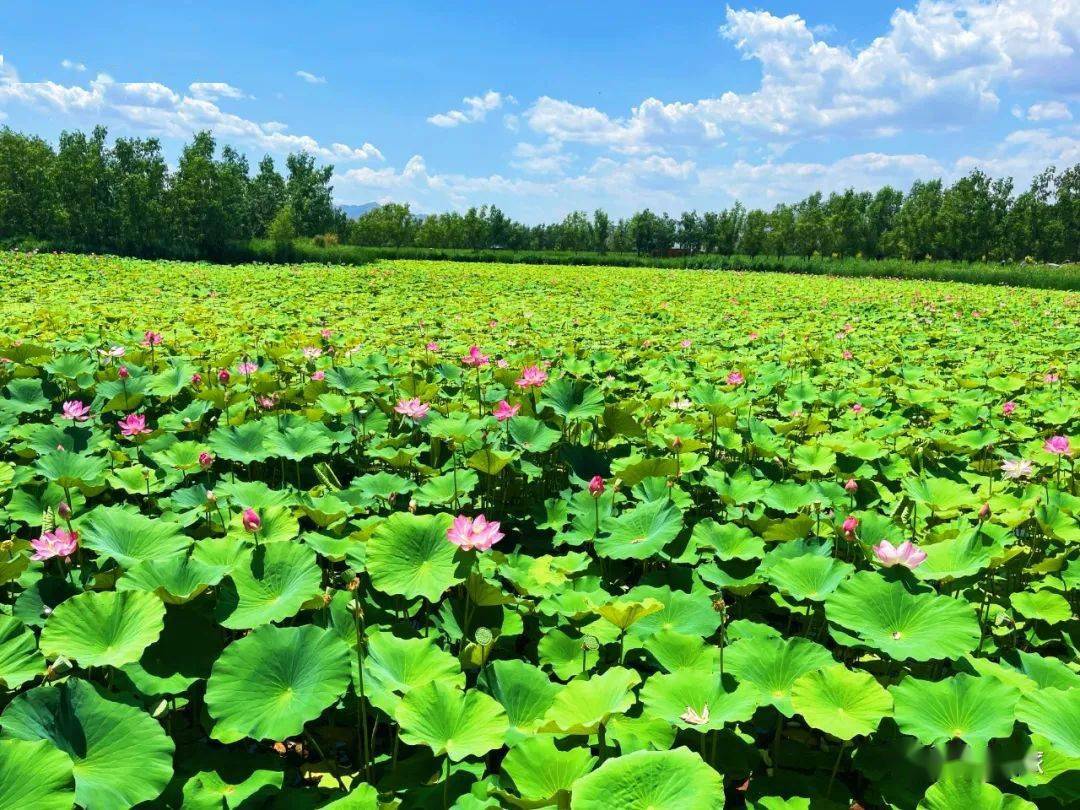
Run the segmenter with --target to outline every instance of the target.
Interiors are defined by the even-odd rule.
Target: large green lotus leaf
[[[682,516],[678,509],[664,501],[653,501],[636,507],[607,522],[604,527],[610,532],[607,536],[597,538],[594,543],[597,554],[610,559],[646,559],[659,553],[666,545],[677,537],[682,528]]]
[[[524,739],[512,747],[502,762],[502,769],[512,781],[519,796],[531,803],[543,802],[547,805],[564,806],[575,781],[590,772],[596,764],[596,757],[592,756],[588,748],[578,747],[565,751],[558,749],[553,738],[549,736],[535,736]]]
[[[760,705],[772,705],[789,718],[795,711],[791,702],[791,694],[794,682],[807,673],[836,663],[829,651],[816,643],[803,638],[771,639],[743,639],[731,645],[726,652],[726,669],[742,683],[753,687],[757,693],[757,699]]]
[[[1010,736],[1014,722],[1014,711],[1020,694],[1018,690],[992,678],[960,674],[937,682],[921,680],[909,676],[890,688],[895,702],[895,720],[901,731],[914,737],[925,745],[936,745],[952,739],[961,739],[973,746],[984,746],[992,738]]]
[[[294,461],[300,461],[315,455],[325,454],[331,451],[333,444],[326,432],[314,423],[307,422],[290,427],[282,432],[272,431],[267,438],[266,449],[270,457],[279,457]]]
[[[446,533],[452,522],[451,516],[443,513],[422,516],[405,513],[395,513],[379,526],[367,544],[367,569],[374,587],[385,593],[414,599],[422,596],[435,603],[447,589],[464,580],[467,556],[447,539]]]
[[[710,518],[697,523],[693,528],[692,539],[698,548],[706,548],[714,550],[718,558],[722,560],[740,559],[744,560],[759,559],[764,555],[764,542],[747,528],[731,523],[718,523]]]
[[[269,768],[246,769],[242,770],[229,768],[227,760],[216,768],[199,770],[184,783],[183,796],[185,810],[221,810],[225,808],[232,810],[247,807],[263,798],[267,794],[277,794],[284,782],[283,771]],[[373,810],[378,806],[372,805]]]
[[[703,669],[709,671],[718,670],[719,646],[707,644],[699,637],[689,635],[673,630],[666,630],[654,634],[642,643],[643,648],[666,672],[673,672],[684,669]]]
[[[1046,688],[1024,695],[1016,706],[1016,718],[1027,724],[1031,730],[1049,739],[1060,752],[1072,757],[1080,757],[1080,686],[1067,689]]]
[[[799,600],[823,601],[852,571],[854,566],[829,557],[815,554],[804,554],[796,557],[782,558],[770,563],[765,569],[766,578],[777,588],[794,599]]]
[[[35,464],[39,473],[49,481],[63,488],[92,487],[101,485],[104,480],[107,464],[103,458],[65,451],[50,452],[40,457]]]
[[[351,653],[343,641],[332,632],[310,625],[295,627],[260,627],[227,647],[214,665],[206,689],[206,706],[215,724],[210,736],[222,742],[231,743],[246,738],[281,741],[302,732],[305,723],[316,718],[344,694],[349,684]]]
[[[686,669],[668,674],[654,674],[645,683],[640,692],[645,714],[655,716],[681,728],[705,732],[723,727],[726,723],[741,722],[749,719],[760,704],[758,691],[748,684],[725,683],[717,673],[698,669]],[[696,722],[683,719],[683,715],[696,716]]]
[[[301,543],[273,543],[256,547],[247,558],[247,562],[233,569],[227,582],[219,588],[215,614],[222,626],[232,629],[248,629],[293,617],[305,602],[319,594],[322,576],[314,551]]]
[[[598,651],[590,652],[585,645],[584,637],[570,635],[558,628],[554,628],[543,635],[537,645],[538,655],[541,665],[549,666],[558,679],[567,680],[594,668],[598,662]]]
[[[624,713],[634,705],[635,699],[632,690],[640,681],[640,676],[634,671],[620,667],[612,667],[602,674],[587,678],[575,679],[561,689],[544,717],[540,731],[554,733],[593,734],[601,724],[606,724],[612,716]]]
[[[76,802],[88,810],[112,810],[155,799],[164,789],[173,775],[172,758],[175,746],[157,721],[138,708],[106,699],[90,684],[75,678],[54,686],[42,686],[16,696],[0,716],[4,739],[45,740],[70,757],[74,764]]]
[[[192,541],[181,533],[180,527],[161,518],[151,518],[124,507],[114,506],[99,506],[89,512],[81,525],[83,546],[95,551],[100,555],[114,560],[123,567],[130,567],[142,561],[159,559],[181,554],[191,545]]]
[[[46,666],[45,660],[38,648],[38,644],[34,635],[23,622],[14,617],[0,615],[0,685],[8,689],[16,689],[26,682],[44,673]]]
[[[116,583],[117,591],[141,591],[155,594],[164,601],[171,604],[183,604],[199,596],[208,586],[215,585],[223,578],[224,572],[187,555],[175,555],[168,558],[149,560],[137,564],[128,570]]]
[[[265,507],[259,511],[261,522],[257,537],[259,544],[271,544],[287,542],[297,538],[300,532],[298,519],[289,507],[277,505]],[[243,512],[238,511],[233,514],[231,524],[233,534],[250,537],[243,528]]]
[[[219,426],[209,434],[208,443],[213,452],[222,459],[247,464],[256,461],[265,461],[271,454],[269,443],[271,437],[276,431],[272,423],[265,421],[246,422],[237,426]]]
[[[470,756],[481,756],[503,745],[503,737],[508,728],[507,716],[502,706],[493,698],[476,690],[464,692],[442,681],[433,681],[407,693],[395,710],[395,717],[401,727],[400,738],[410,745],[427,745],[437,757],[444,754],[455,762]]]
[[[138,661],[125,665],[121,670],[143,694],[151,696],[181,694],[197,681],[207,678],[224,644],[220,630],[209,614],[209,610],[191,606],[185,607],[169,606],[166,610],[164,628],[159,639],[144,650]]]
[[[982,775],[971,763],[956,761],[946,763],[940,779],[928,789],[918,806],[918,810],[1036,810],[1036,805],[1018,796],[1003,793],[996,787],[983,781]]]
[[[705,763],[699,755],[684,747],[668,751],[640,751],[610,760],[575,783],[570,806],[572,810],[713,810],[724,807],[724,791],[722,776]]]
[[[957,579],[973,575],[989,566],[993,557],[1001,552],[1002,545],[988,537],[985,532],[967,532],[958,537],[923,546],[922,547],[928,558],[914,571],[917,578],[926,580]]]
[[[61,603],[47,620],[41,634],[40,649],[49,658],[65,657],[76,661],[82,666],[121,666],[138,660],[146,648],[157,640],[163,628],[165,606],[157,596],[143,592],[91,591],[79,594]]]
[[[649,615],[660,612],[664,609],[664,604],[655,599],[649,598],[639,601],[624,598],[613,600],[597,607],[596,611],[603,618],[619,629],[624,631],[641,619]]]
[[[569,377],[562,377],[545,385],[537,408],[550,407],[556,414],[562,417],[568,422],[588,419],[602,415],[604,411],[604,395],[600,389]]]
[[[511,729],[524,733],[533,731],[550,708],[560,690],[560,686],[552,682],[544,671],[526,662],[518,660],[498,660],[489,663],[481,679],[486,691],[492,695],[506,710]]]
[[[945,478],[907,478],[902,482],[903,491],[917,503],[929,507],[937,516],[948,517],[953,516],[964,510],[977,508],[980,502],[979,496],[973,493],[971,487]]]
[[[1073,613],[1069,602],[1062,595],[1046,590],[1037,591],[1022,591],[1011,594],[1010,602],[1015,611],[1027,619],[1040,620],[1052,625],[1068,621],[1073,618]]]
[[[855,634],[860,642],[873,649],[879,650],[894,658],[921,661],[958,658],[975,649],[981,636],[974,606],[960,600],[926,593],[910,593],[900,581],[888,581],[876,572],[862,571],[843,582],[826,600],[826,615],[830,621]]]
[[[891,695],[869,673],[849,670],[841,664],[809,672],[801,677],[792,685],[791,700],[794,711],[803,716],[809,725],[840,739],[849,740],[856,736],[870,734],[876,729],[882,718],[891,714],[893,701]]]
[[[1050,658],[1045,658],[1036,654],[1013,650],[997,661],[970,655],[964,657],[963,665],[977,674],[995,678],[1026,693],[1045,688],[1067,689],[1080,685],[1080,675],[1070,669],[1063,662]]]
[[[75,803],[75,784],[72,758],[47,740],[0,739],[0,810],[71,810]]]
[[[391,715],[401,696],[434,680],[441,680],[460,689],[465,688],[465,678],[458,660],[428,638],[403,639],[386,632],[378,632],[368,635],[367,654],[364,660],[365,691],[371,703]]]
[[[720,626],[721,617],[714,608],[710,595],[702,589],[687,592],[666,587],[638,586],[627,593],[627,597],[636,600],[654,599],[664,604],[664,609],[643,617],[630,628],[629,634],[640,639],[647,639],[657,633],[670,630],[706,638],[712,636]]]

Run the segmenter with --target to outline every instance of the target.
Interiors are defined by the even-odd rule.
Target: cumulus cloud
[[[310,136],[290,133],[281,122],[257,122],[223,110],[215,101],[221,98],[235,98],[236,88],[224,83],[194,83],[185,94],[158,82],[118,82],[106,74],[99,74],[86,85],[67,85],[52,81],[29,82],[21,80],[12,66],[4,62],[0,55],[0,108],[12,105],[22,105],[43,109],[51,114],[67,116],[84,127],[101,122],[114,122],[133,131],[166,137],[185,138],[200,130],[211,130],[225,142],[239,142],[274,152],[305,151],[325,159],[337,161],[363,161],[384,158],[374,145],[366,142],[358,146],[341,143],[323,143]]]
[[[1046,101],[1033,104],[1027,109],[1026,116],[1027,120],[1032,121],[1064,121],[1071,120],[1073,117],[1067,105],[1060,101]]]
[[[71,70],[77,72],[85,72],[86,68],[85,64],[65,58],[61,62],[61,67],[67,70]]]
[[[778,16],[766,11],[728,8],[719,35],[746,59],[758,62],[763,73],[758,87],[746,93],[729,92],[691,102],[646,99],[621,117],[595,109],[544,95],[524,113],[532,130],[552,139],[597,145],[623,152],[655,151],[681,145],[693,146],[720,140],[729,132],[744,138],[786,142],[838,132],[881,137],[904,129],[928,129],[964,123],[999,109],[1001,91],[1012,88],[1039,89],[1074,95],[1080,91],[1080,0],[1002,0],[993,4],[974,0],[924,0],[911,9],[896,9],[884,34],[858,49],[828,44],[823,31],[811,27],[797,14]]]
[[[485,94],[480,96],[464,97],[462,109],[452,109],[444,113],[439,113],[431,116],[427,119],[428,123],[445,128],[450,128],[465,124],[479,123],[485,120],[488,113],[501,108],[505,104],[514,104],[517,100],[511,95],[505,95],[489,89]]]
[[[296,70],[295,75],[310,84],[325,84],[327,79],[323,76],[319,76],[305,70]]]
[[[212,101],[223,98],[234,99],[242,99],[250,97],[240,89],[227,83],[221,82],[194,82],[189,85],[188,91],[191,96],[198,99]]]

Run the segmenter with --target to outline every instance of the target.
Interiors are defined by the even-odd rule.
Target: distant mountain
[[[337,207],[345,213],[348,218],[353,219],[358,218],[367,212],[375,208],[379,207],[379,203],[375,202],[370,202],[362,204],[339,204]]]

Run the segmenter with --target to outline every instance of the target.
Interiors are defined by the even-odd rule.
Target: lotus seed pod
[[[592,635],[585,635],[582,640],[582,648],[587,651],[595,651],[599,649],[600,644],[598,638]]]
[[[476,644],[482,647],[486,647],[493,643],[494,637],[491,631],[485,627],[479,627],[474,634],[474,640]]]

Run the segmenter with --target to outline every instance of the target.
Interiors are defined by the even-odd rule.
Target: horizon
[[[59,3],[55,13],[76,23],[45,36],[30,4],[9,12],[10,41],[0,40],[0,124],[55,141],[61,131],[105,124],[115,136],[158,137],[171,165],[190,134],[204,128],[256,161],[301,149],[334,166],[335,202],[343,205],[400,202],[422,215],[495,203],[511,218],[531,224],[558,221],[569,211],[602,208],[618,218],[647,207],[657,211],[720,210],[736,202],[766,209],[819,191],[907,189],[915,179],[954,180],[975,168],[1025,187],[1037,171],[1080,163],[1080,128],[1074,118],[1080,93],[1080,1],[868,3],[853,11],[837,4],[779,3],[702,8],[695,4],[567,6],[508,10],[383,8],[376,14],[333,3],[305,11],[304,24],[247,4],[179,10],[98,5],[92,14],[73,4]]]

